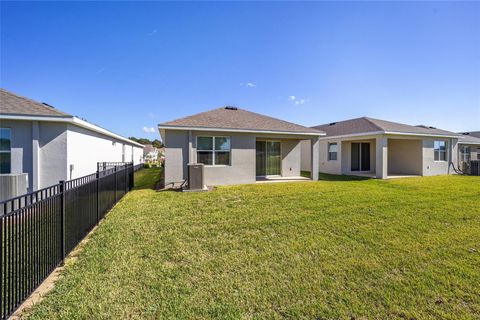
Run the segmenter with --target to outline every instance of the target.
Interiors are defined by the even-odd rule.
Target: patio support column
[[[311,179],[315,181],[319,180],[319,137],[311,138]]]
[[[381,179],[386,179],[388,175],[388,138],[385,136],[381,136],[377,138],[376,139],[376,178]]]

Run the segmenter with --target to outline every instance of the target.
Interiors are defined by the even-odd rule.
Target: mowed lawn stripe
[[[174,319],[222,318],[241,319],[288,318],[320,319],[355,318],[478,319],[480,315],[480,181],[478,177],[451,176],[382,180],[356,180],[343,177],[322,176],[323,181],[234,186],[220,187],[209,193],[154,192],[151,188],[155,183],[158,169],[146,169],[137,174],[137,188],[126,196],[108,215],[75,260],[69,261],[62,277],[54,289],[30,314],[31,319],[58,318],[170,318]]]

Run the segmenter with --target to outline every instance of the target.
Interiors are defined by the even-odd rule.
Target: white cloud
[[[243,86],[252,88],[256,87],[256,84],[252,83],[253,82],[249,82],[247,83],[240,83],[240,86]]]
[[[155,133],[156,131],[154,127],[148,127],[144,126],[143,129],[144,132],[147,133]]]
[[[146,115],[151,119],[155,119],[156,118],[156,114],[155,114],[151,112],[150,112]]]
[[[156,29],[151,32],[147,34],[149,35],[147,36],[152,36],[156,34],[158,30]]]
[[[301,105],[305,104],[308,100],[304,99],[299,99],[298,97],[291,95],[289,97],[288,95],[288,100],[294,102],[295,105]]]

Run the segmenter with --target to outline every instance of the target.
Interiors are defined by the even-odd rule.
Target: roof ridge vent
[[[333,123],[329,123],[329,126],[332,126],[338,123],[334,122],[331,122]]]
[[[53,109],[55,109],[55,107],[47,103],[43,102],[42,103],[42,104]]]
[[[225,108],[223,109],[229,110],[233,110],[234,111],[238,110],[238,108],[234,106],[225,106]]]

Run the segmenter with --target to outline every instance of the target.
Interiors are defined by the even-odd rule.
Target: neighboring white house
[[[320,137],[319,160],[319,169],[321,173],[369,176],[383,179],[396,176],[406,176],[410,175],[427,176],[454,173],[454,165],[458,165],[458,143],[463,137],[459,134],[427,126],[415,126],[364,117],[356,119],[346,120],[313,127],[326,133],[325,137]],[[302,171],[310,168],[310,147],[307,140],[302,145]]]
[[[86,121],[60,111],[46,104],[22,97],[0,88],[0,127],[1,139],[0,162],[1,175],[28,174],[28,191],[34,191],[55,184],[60,180],[69,180],[93,173],[97,170],[97,162],[132,162],[136,164],[141,163],[143,156],[143,145],[130,140]]]
[[[145,145],[143,151],[144,161],[149,162],[157,162],[159,154],[159,150],[157,148],[150,144],[151,145]]]

